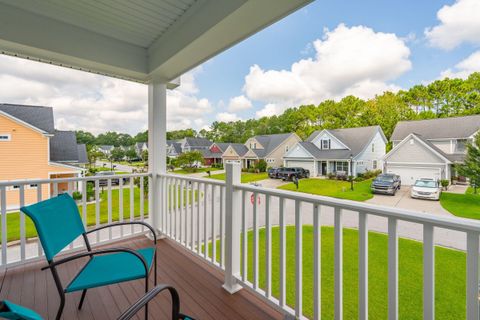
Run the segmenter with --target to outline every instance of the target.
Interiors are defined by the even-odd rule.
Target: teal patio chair
[[[156,245],[157,241],[154,229],[146,223],[138,221],[123,222],[106,225],[88,231],[84,228],[77,205],[73,199],[67,194],[62,194],[58,196],[26,207],[22,207],[21,211],[31,218],[34,224],[41,242],[48,265],[41,270],[50,269],[60,296],[60,305],[55,319],[60,319],[65,303],[65,294],[77,291],[83,291],[77,309],[81,309],[88,289],[138,279],[145,279],[145,292],[148,292],[148,277],[153,265],[154,269],[154,283],[157,284],[157,262]],[[92,250],[88,238],[88,234],[107,228],[125,225],[136,224],[145,226],[152,232],[155,246],[134,250],[127,248],[112,248]],[[57,266],[85,257],[89,259],[67,286],[63,286],[57,271]],[[56,259],[56,255],[81,235],[86,245],[86,251]],[[145,307],[145,319],[148,319],[148,303]]]
[[[117,320],[130,320],[141,308],[146,307],[148,303],[157,295],[164,290],[168,290],[172,299],[172,320],[195,320],[191,317],[180,313],[180,301],[179,296],[174,287],[167,285],[158,285],[142,297],[125,311],[120,316]],[[0,302],[0,318],[15,320],[44,320],[41,316],[32,310],[19,305],[17,305],[7,300],[5,300]]]

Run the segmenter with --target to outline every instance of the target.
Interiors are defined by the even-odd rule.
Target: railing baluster
[[[190,210],[190,248],[193,252],[194,248],[194,207],[196,203],[195,196],[194,181],[190,182],[191,190]]]
[[[197,183],[197,198],[198,196],[197,205],[197,235],[196,233],[197,239],[197,254],[200,255],[201,251],[200,232],[201,228],[200,223],[200,205],[202,196],[201,191],[201,184],[199,183]]]
[[[314,298],[313,302],[314,308],[314,320],[321,320],[321,235],[320,212],[320,206],[316,204],[313,205],[314,241],[314,280]]]
[[[183,228],[184,239],[184,243],[185,247],[188,247],[188,225],[189,205],[191,205],[191,198],[189,201],[189,181],[184,181],[184,188],[182,192],[183,195],[184,193],[185,201],[184,215],[185,213],[184,220]]]
[[[216,189],[215,185],[211,185],[211,233],[212,253],[212,263],[216,264],[216,254],[217,256],[216,247],[216,237],[215,226],[216,228],[215,221],[215,189]]]
[[[71,197],[73,194],[73,188],[71,188],[72,184],[73,183],[69,181],[68,183],[67,181],[67,192]],[[74,247],[74,242],[72,241],[69,245],[69,249],[73,249]]]
[[[259,278],[259,226],[257,210],[257,193],[252,193],[253,205],[253,261],[253,288],[258,290]]]
[[[82,184],[82,215],[83,219],[84,227],[87,228],[87,181],[83,181]],[[38,196],[37,197],[38,199]]]
[[[124,208],[123,203],[124,205],[123,192],[123,179],[119,179],[119,222],[123,222],[124,220]],[[124,234],[124,230],[123,226],[120,226],[120,235],[122,238]]]
[[[184,243],[183,234],[183,219],[185,202],[184,201],[184,180],[180,180],[180,203],[179,225],[178,229],[179,233],[179,241],[182,245]]]
[[[434,242],[434,229],[433,225],[424,224],[423,229],[423,320],[435,320],[435,269],[434,259],[435,255]]]
[[[108,217],[107,215],[108,223],[109,224],[113,223],[112,222],[112,181],[110,177],[107,181],[107,206],[108,206],[107,211]],[[112,238],[112,228],[109,228],[109,240],[113,239]]]
[[[53,185],[54,190],[53,195],[54,197],[58,196],[58,182],[54,182]]]
[[[144,185],[144,178],[142,175],[140,178],[140,193],[139,197],[140,213],[140,218],[143,223],[145,219],[144,204],[144,194],[145,190]],[[141,229],[143,233],[145,229],[143,225],[142,225]]]
[[[219,214],[220,220],[219,225],[220,223],[220,232],[219,230],[220,236],[220,265],[223,269],[224,268],[224,264],[225,246],[224,239],[225,241],[224,235],[225,225],[224,227],[225,222],[224,217],[225,209],[224,211],[225,200],[224,187],[220,185],[220,210]]]
[[[42,185],[43,184],[39,183],[37,185],[37,202],[41,202],[43,197],[42,194]],[[37,253],[39,257],[43,255],[43,248],[41,244],[40,239],[41,238],[37,237]]]
[[[6,187],[0,187],[0,202],[1,208],[0,206],[1,219],[2,241],[2,252],[1,256],[2,262],[2,266],[5,266],[7,263],[7,214],[6,207],[7,209],[6,202]]]
[[[133,222],[134,220],[134,182],[133,177],[130,177],[129,181],[130,193],[130,222]],[[134,226],[133,223],[130,227],[130,234],[134,234]]]
[[[286,233],[285,208],[285,199],[280,197],[279,208],[279,245],[280,253],[279,257],[280,259],[280,263],[279,270],[280,268],[279,277],[280,277],[279,282],[280,291],[279,298],[279,303],[281,307],[286,307]]]
[[[174,239],[174,231],[173,222],[176,208],[175,195],[176,189],[175,191],[176,184],[174,183],[176,183],[175,179],[171,178],[170,190],[171,196],[169,220],[169,234],[170,238]]]
[[[359,234],[358,232],[359,240],[359,320],[368,320],[368,215],[363,212],[359,212]]]
[[[25,215],[24,213],[20,211],[20,257],[21,261],[24,261],[26,257],[26,244]],[[19,198],[20,208],[24,206],[25,204],[25,186],[22,184],[19,189]]]
[[[174,209],[173,214],[174,212],[173,221],[173,231],[172,235],[174,239],[178,241],[177,219],[178,219],[180,203],[179,192],[178,193],[179,187],[179,183],[178,179],[175,179],[174,186]]]
[[[296,248],[295,254],[296,258],[295,265],[295,295],[296,299],[295,306],[295,314],[298,320],[302,317],[302,307],[303,299],[302,295],[303,275],[302,270],[303,266],[302,257],[303,246],[302,245],[303,239],[302,235],[303,229],[302,216],[300,212],[301,206],[301,202],[297,200],[295,202],[295,244]]]
[[[335,241],[334,250],[334,266],[335,264],[334,272],[335,292],[334,296],[335,304],[335,319],[343,319],[343,222],[342,211],[339,207],[335,207],[334,212],[334,243]]]
[[[203,210],[204,208],[203,225],[204,228],[203,233],[203,255],[206,260],[208,255],[208,250],[207,239],[208,241],[207,235],[208,235],[207,231],[208,227],[207,218],[207,198],[208,186],[205,182],[204,185],[204,189],[203,206],[204,204]]]
[[[242,281],[246,283],[248,276],[248,224],[247,226],[248,221],[246,211],[246,192],[242,190],[242,246]]]
[[[266,270],[266,281],[265,296],[270,299],[272,290],[272,255],[271,249],[272,245],[272,232],[271,228],[270,209],[270,196],[266,194],[265,199],[265,236],[266,234],[265,241],[265,248]]]
[[[394,320],[398,319],[398,240],[397,219],[390,217],[388,220],[388,316],[389,320]]]
[[[98,228],[100,224],[100,206],[99,179],[96,179],[95,182],[95,227]],[[100,240],[100,234],[97,230],[96,235],[96,242],[98,243]]]
[[[467,287],[466,291],[467,297],[467,310],[466,319],[479,319],[480,316],[479,311],[479,266],[479,233],[477,232],[471,231],[467,233],[467,275],[466,279]]]

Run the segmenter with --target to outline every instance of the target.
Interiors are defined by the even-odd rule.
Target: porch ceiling
[[[0,51],[4,54],[8,54],[140,82],[147,82],[154,77],[168,82],[209,58],[262,29],[310,2],[311,0],[163,0],[138,0],[134,2],[126,0],[86,0],[82,1],[64,0],[0,0]]]

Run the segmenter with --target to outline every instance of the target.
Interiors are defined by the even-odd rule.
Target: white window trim
[[[378,167],[378,161],[376,160],[372,160],[372,169],[376,170]]]
[[[289,151],[289,147],[287,144],[285,147],[285,152],[288,152]]]
[[[320,149],[330,149],[330,143],[329,141],[331,140],[327,139],[322,139],[321,142],[321,146],[322,148]],[[324,143],[325,141],[327,145],[325,148]]]
[[[371,151],[372,153],[375,152],[375,143],[372,143],[371,147]]]
[[[9,133],[0,133],[0,142],[6,142],[11,141],[11,134]],[[6,139],[3,138],[6,137]]]

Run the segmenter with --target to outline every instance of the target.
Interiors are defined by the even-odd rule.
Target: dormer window
[[[330,149],[330,140],[328,139],[323,139],[325,140],[321,140],[321,149]]]
[[[256,143],[252,143],[254,142],[250,143],[250,149],[256,149]]]

